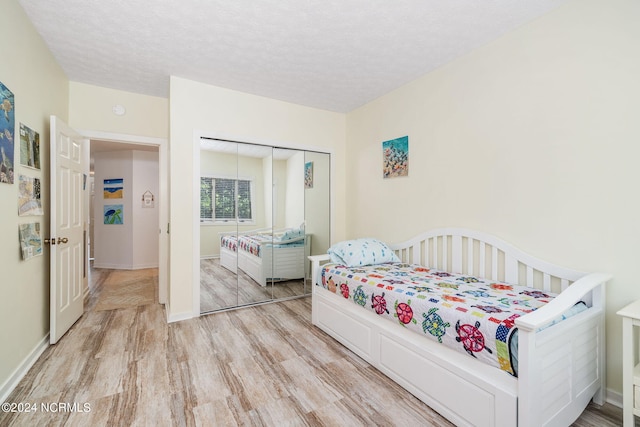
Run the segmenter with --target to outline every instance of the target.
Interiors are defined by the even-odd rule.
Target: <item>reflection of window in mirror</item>
[[[254,223],[253,181],[250,179],[238,179],[210,176],[202,176],[200,190],[200,221],[203,223],[225,223],[235,221],[242,223]]]

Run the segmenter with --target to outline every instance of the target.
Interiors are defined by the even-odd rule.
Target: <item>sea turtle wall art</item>
[[[117,205],[104,205],[104,224],[123,224],[123,204]]]

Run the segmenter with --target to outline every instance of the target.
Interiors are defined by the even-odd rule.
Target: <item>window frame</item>
[[[202,186],[202,179],[205,178],[211,179],[211,192],[213,204],[211,211],[211,218],[202,218],[202,207],[200,207],[200,223],[202,225],[228,225],[232,224],[243,225],[250,225],[256,223],[255,202],[255,178],[248,176],[232,176],[216,174],[201,174],[200,178],[200,182]],[[236,196],[235,201],[235,219],[215,219],[215,179],[222,180],[232,180],[236,182],[235,189]],[[251,218],[239,220],[238,215],[238,200],[237,196],[238,186],[238,181],[249,181],[249,186],[251,209]],[[200,195],[200,206],[202,203],[202,193]],[[200,187],[200,191],[202,192],[201,186]]]

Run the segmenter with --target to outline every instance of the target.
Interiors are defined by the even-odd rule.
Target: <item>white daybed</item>
[[[238,244],[237,261],[238,268],[242,270],[261,286],[265,286],[272,281],[292,280],[304,278],[306,261],[310,253],[311,235],[303,235],[302,236],[289,239],[280,239],[276,240],[268,239],[261,243],[258,253],[243,249],[243,245]]]
[[[313,286],[312,319],[314,324],[377,368],[456,425],[467,426],[567,426],[577,419],[592,398],[598,404],[603,404],[605,388],[605,284],[612,276],[605,274],[588,274],[550,264],[528,255],[495,237],[466,229],[446,228],[424,233],[406,242],[390,246],[403,262],[459,273],[524,285],[560,294],[541,308],[514,320],[519,334],[519,359],[518,378],[419,335],[387,320],[320,286]],[[544,329],[540,329],[582,300],[589,309]],[[317,285],[320,266],[329,260],[329,255],[311,256],[313,283]]]

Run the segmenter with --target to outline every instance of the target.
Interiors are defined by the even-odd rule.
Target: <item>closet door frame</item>
[[[201,317],[200,306],[200,201],[199,195],[200,189],[200,142],[202,138],[222,140],[232,142],[252,144],[275,148],[289,149],[322,153],[329,155],[330,172],[335,169],[334,150],[321,147],[306,146],[302,144],[252,138],[221,132],[194,130],[194,135],[192,147],[193,167],[192,175],[193,189],[193,217],[192,221],[193,231],[193,259],[192,308],[192,317]],[[330,193],[329,197],[331,206],[335,206],[334,199],[335,195],[334,180],[330,179]],[[334,235],[334,227],[335,221],[333,208],[330,211],[330,235]],[[266,302],[269,303],[277,300],[273,300]]]

